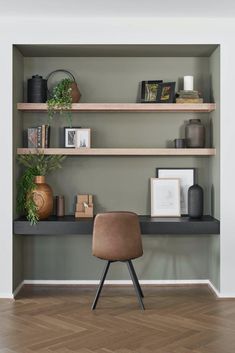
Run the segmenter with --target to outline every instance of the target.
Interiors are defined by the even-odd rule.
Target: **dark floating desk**
[[[220,234],[220,222],[211,216],[204,216],[200,219],[194,220],[186,216],[171,218],[161,218],[146,216],[139,216],[142,234],[200,234],[204,235],[209,234]],[[14,234],[25,235],[47,235],[86,234],[92,234],[93,226],[93,219],[77,219],[73,216],[60,217],[52,216],[49,219],[41,221],[36,226],[31,226],[24,216],[14,220],[13,224]]]

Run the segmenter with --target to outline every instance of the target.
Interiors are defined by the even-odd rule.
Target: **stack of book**
[[[50,126],[48,125],[41,125],[41,126],[29,128],[27,130],[27,140],[28,148],[49,148],[50,144]]]
[[[195,90],[190,91],[184,90],[180,90],[179,94],[178,92],[178,97],[176,99],[176,103],[203,103],[203,98],[201,98],[198,91],[193,91]]]

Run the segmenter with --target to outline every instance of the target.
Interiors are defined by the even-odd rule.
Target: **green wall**
[[[14,211],[16,208],[16,181],[19,176],[19,168],[16,162],[16,148],[22,144],[22,133],[23,125],[21,113],[16,110],[16,104],[23,99],[23,95],[24,67],[23,58],[19,51],[13,46],[13,109],[13,137],[14,135],[13,144],[13,195],[14,195],[13,199]],[[15,289],[19,283],[21,283],[24,278],[23,267],[23,240],[21,236],[13,235],[13,288]],[[14,219],[17,215],[15,210],[13,217]]]
[[[150,214],[150,197],[149,178],[155,177],[155,167],[197,167],[198,183],[203,186],[205,193],[205,213],[211,213],[211,194],[210,171],[208,157],[70,157],[64,162],[63,169],[46,178],[56,194],[64,194],[66,198],[66,212],[72,215],[74,211],[74,198],[77,193],[92,193],[95,197],[95,212],[114,210],[131,210],[141,214]],[[75,76],[82,93],[81,102],[135,102],[139,96],[139,84],[140,80],[159,79],[177,82],[177,88],[182,88],[182,77],[187,74],[195,75],[195,88],[201,91],[206,101],[210,100],[210,58],[181,58],[177,57],[163,58],[99,57],[49,58],[24,58],[24,78],[25,88],[24,92],[26,98],[26,81],[34,74],[40,74],[44,76],[55,69],[62,68],[70,70]],[[210,114],[196,114],[168,113],[156,114],[80,113],[73,115],[73,126],[90,127],[92,131],[92,147],[170,147],[175,138],[184,136],[184,125],[188,119],[197,117],[202,119],[206,127],[210,125]],[[23,245],[24,259],[24,279],[80,279],[98,279],[103,263],[91,256],[91,236],[67,236],[25,236]],[[211,249],[211,236],[155,235],[143,235],[144,257],[135,261],[140,279],[208,279],[211,271],[210,253]],[[56,117],[52,124],[52,147],[63,146],[63,127],[68,124],[60,117]],[[25,113],[22,118],[24,130],[30,126],[37,126],[47,121],[46,114]],[[122,265],[116,264],[110,275],[112,279],[127,279],[128,275]],[[211,137],[208,132],[207,141],[208,147]]]
[[[94,258],[91,253],[91,243],[92,237],[89,235],[68,235],[64,236],[25,236],[24,243],[24,257],[25,279],[46,279],[63,280],[67,279],[72,280],[92,280],[99,279],[104,265],[104,261]],[[175,235],[143,235],[144,256],[134,261],[137,273],[140,279],[152,280],[177,279],[207,279],[209,268],[209,254],[210,236],[202,235],[197,236]],[[130,279],[125,264],[113,264],[112,269],[109,275],[108,279]]]
[[[210,159],[210,163],[209,167],[210,171],[209,176],[210,177],[209,182],[211,186],[211,214],[216,218],[220,219],[220,47],[218,47],[210,57],[210,70],[211,92],[211,101],[216,102],[216,109],[211,115],[210,121],[212,146],[216,147],[217,152],[216,156]],[[210,253],[210,278],[211,282],[215,285],[216,288],[220,289],[220,236],[216,235],[211,238]]]

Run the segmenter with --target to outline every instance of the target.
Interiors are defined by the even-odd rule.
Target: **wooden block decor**
[[[87,194],[83,195],[77,195],[77,200],[75,214],[75,218],[89,218],[93,217],[93,199],[92,195],[88,195]]]

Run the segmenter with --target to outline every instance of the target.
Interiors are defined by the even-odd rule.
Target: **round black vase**
[[[37,75],[33,75],[31,79],[28,79],[28,102],[31,103],[45,103],[47,99],[47,80],[43,79],[42,76]]]
[[[197,184],[193,184],[188,190],[188,214],[190,218],[201,218],[203,214],[203,191],[202,187]]]

